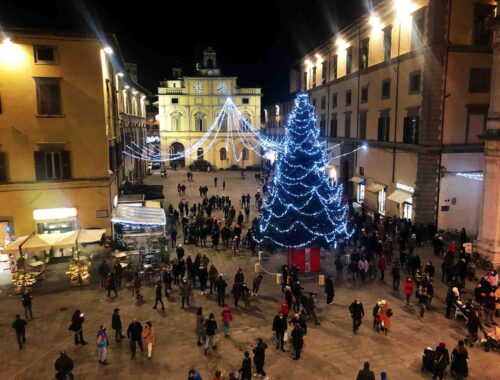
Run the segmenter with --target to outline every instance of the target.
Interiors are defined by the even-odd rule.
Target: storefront
[[[33,215],[36,225],[36,230],[38,234],[49,234],[69,232],[77,229],[77,208],[52,208],[50,209],[37,209],[33,211]]]
[[[353,176],[349,181],[353,183],[355,187],[354,189],[355,191],[355,202],[359,204],[360,205],[364,203],[365,199],[366,182],[365,178],[357,176]]]
[[[367,191],[376,195],[377,199],[377,212],[382,215],[385,215],[386,209],[386,195],[387,197],[386,188],[388,186],[381,184],[377,183],[373,183],[367,187],[366,190]]]
[[[412,187],[398,182],[396,185],[396,189],[388,196],[388,200],[398,203],[399,217],[401,218],[410,219],[411,221],[413,214],[413,200],[414,188]]]

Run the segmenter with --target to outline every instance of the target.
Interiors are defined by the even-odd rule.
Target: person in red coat
[[[379,269],[381,273],[381,277],[380,280],[383,281],[384,281],[385,272],[387,268],[387,262],[385,256],[382,254],[380,257],[378,264]]]
[[[288,303],[286,299],[282,300],[281,311],[285,317],[286,319],[287,317],[289,312],[289,308]]]
[[[225,338],[230,336],[230,323],[233,319],[233,317],[230,309],[228,306],[224,306],[221,314],[223,323],[224,334]]]
[[[410,298],[414,288],[414,283],[411,276],[408,276],[407,279],[404,284],[404,292],[406,296],[406,304],[409,305],[410,305]]]

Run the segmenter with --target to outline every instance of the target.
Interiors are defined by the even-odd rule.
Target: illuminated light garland
[[[477,181],[484,181],[484,175],[483,173],[475,172],[476,173],[471,172],[467,173],[468,172],[459,172],[454,174],[457,176],[464,177],[464,178],[471,179]]]
[[[288,119],[285,132],[284,147],[284,154],[278,155],[276,166],[276,173],[270,188],[269,197],[263,204],[259,226],[259,230],[255,238],[257,242],[265,246],[286,248],[295,247],[328,247],[334,245],[338,240],[350,237],[353,233],[347,225],[348,217],[348,207],[342,203],[342,186],[332,184],[325,172],[325,168],[329,161],[327,155],[328,151],[319,140],[319,130],[316,125],[314,112],[314,108],[309,104],[309,98],[307,94],[300,94],[295,98],[296,105]]]

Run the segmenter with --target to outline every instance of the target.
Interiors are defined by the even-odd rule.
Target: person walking
[[[453,349],[451,357],[451,369],[450,367],[451,374],[456,376],[460,379],[464,378],[468,376],[468,362],[467,362],[469,358],[467,349],[465,348],[465,344],[463,340],[458,341],[458,346]]]
[[[357,297],[354,302],[349,306],[349,310],[353,321],[353,333],[356,334],[362,322],[362,318],[364,317],[364,310],[363,305]]]
[[[205,336],[204,324],[205,320],[203,314],[203,308],[199,307],[196,314],[196,326],[195,330],[197,337],[197,344],[198,346],[202,346],[204,344]]]
[[[32,296],[28,289],[26,289],[21,297],[22,304],[24,308],[25,312],[25,316],[26,320],[32,320],[33,316],[32,315]]]
[[[256,369],[256,374],[255,372],[254,376],[264,376],[264,380],[268,380],[269,378],[266,373],[264,369],[265,359],[265,351],[267,348],[267,343],[263,342],[262,338],[258,338],[257,343],[257,345],[253,348],[254,358],[253,358]]]
[[[192,292],[192,288],[191,284],[188,280],[188,279],[184,277],[180,286],[181,303],[181,307],[183,310],[186,302],[188,307],[189,306],[190,306],[189,300],[191,296]]]
[[[230,323],[232,322],[233,318],[231,311],[229,307],[230,306],[224,306],[221,315],[222,318],[224,335],[226,338],[230,337]]]
[[[136,345],[140,346],[141,352],[145,352],[144,351],[142,340],[142,334],[143,328],[139,321],[134,317],[132,321],[129,325],[127,331],[127,336],[129,340],[131,351],[131,359],[135,359],[136,349]]]
[[[165,310],[165,307],[162,298],[162,286],[160,282],[158,282],[155,286],[155,303],[153,307],[153,309],[157,309],[158,301],[162,306],[162,310]]]
[[[117,342],[121,342],[124,337],[125,339],[125,337],[122,333],[122,324],[121,317],[119,313],[120,309],[116,308],[113,313],[112,318],[112,323],[111,325],[113,330],[115,330],[115,338]]]
[[[404,284],[404,291],[406,298],[406,305],[410,305],[410,299],[414,289],[414,283],[411,276],[408,276]]]
[[[384,254],[381,254],[378,263],[378,267],[381,273],[380,281],[385,281],[385,272],[387,269],[387,262]]]
[[[153,346],[155,342],[155,337],[156,339],[154,327],[152,325],[151,321],[147,321],[142,332],[142,337],[143,341],[147,348],[147,351],[148,359],[151,359],[152,356]]]
[[[106,327],[103,325],[101,325],[97,334],[97,345],[98,349],[99,363],[102,365],[108,365],[107,358],[107,347],[109,344],[109,342],[106,331]]]
[[[444,372],[446,368],[450,362],[449,353],[445,343],[441,342],[436,348],[435,352],[434,363],[433,380],[436,380],[439,376],[439,380],[442,380],[444,376]]]
[[[143,296],[140,293],[142,285],[142,281],[140,277],[138,272],[136,272],[134,276],[133,285],[133,294],[135,294],[135,297],[137,301],[141,301],[143,300]]]
[[[473,347],[475,342],[478,340],[478,332],[480,327],[482,327],[480,321],[477,310],[473,310],[470,314],[468,319],[466,323],[466,325],[468,332],[469,343],[470,347]]]
[[[256,297],[258,296],[258,292],[263,278],[262,272],[261,274],[260,271],[254,279],[253,282],[252,295]]]
[[[208,274],[209,281],[210,285],[210,295],[212,295],[215,288],[216,291],[216,289],[215,284],[218,278],[219,273],[218,272],[217,268],[212,264],[209,269]]]
[[[22,349],[24,344],[26,343],[25,333],[25,329],[27,324],[27,321],[21,318],[19,314],[17,314],[14,321],[12,325],[12,327],[15,331],[18,344],[20,349]]]
[[[188,380],[202,380],[202,378],[198,371],[194,369],[190,369],[188,373]]]
[[[238,303],[241,296],[241,291],[242,283],[236,282],[234,282],[231,292],[231,293],[233,296],[234,301],[235,309],[238,310]]]
[[[374,372],[370,370],[370,366],[369,362],[365,362],[363,366],[363,369],[359,371],[357,376],[356,379],[357,380],[375,380],[375,376]]]
[[[222,307],[225,305],[225,293],[227,285],[226,281],[223,279],[223,275],[219,273],[219,276],[216,282],[215,281],[215,286],[217,293],[218,305]]]
[[[85,320],[84,315],[78,308],[73,314],[72,318],[72,322],[69,329],[70,330],[74,332],[74,335],[75,345],[82,344],[80,345],[85,345],[88,343],[84,340],[83,333],[83,324]]]
[[[213,180],[214,182],[214,187],[217,188],[218,178],[216,177],[215,176]]]
[[[400,281],[400,266],[398,262],[395,262],[391,270],[391,275],[393,279],[393,281],[392,285],[394,290],[398,290],[399,289]]]
[[[293,330],[292,331],[291,336],[292,340],[292,344],[294,348],[294,354],[293,359],[295,360],[299,360],[300,358],[300,354],[302,350],[304,344],[303,335],[304,337],[303,331],[299,323],[296,323]]]
[[[326,301],[328,305],[332,305],[334,302],[333,303],[334,296],[335,294],[333,281],[330,275],[329,274],[325,280],[325,292],[327,295],[327,299]]]
[[[113,291],[115,295],[115,297],[118,297],[118,294],[116,288],[116,276],[114,272],[110,272],[107,278],[107,296],[110,297],[111,291]]]
[[[208,318],[204,323],[205,334],[206,338],[205,343],[205,350],[204,352],[206,356],[208,353],[208,347],[211,346],[213,350],[217,350],[216,344],[216,340],[217,322],[215,321],[215,317],[213,313],[211,313]]]
[[[56,371],[55,380],[65,380],[68,376],[70,380],[74,379],[73,371],[74,365],[73,360],[69,357],[65,351],[61,351],[59,358],[57,358],[54,364],[54,367]]]
[[[240,370],[239,368],[240,380],[251,380],[252,376],[251,363],[250,355],[248,351],[244,351],[244,359],[242,360],[242,364]]]
[[[420,312],[419,313],[420,319],[423,320],[428,300],[428,291],[426,286],[420,286],[417,292],[417,296],[419,303]]]
[[[285,336],[287,329],[287,319],[283,312],[279,311],[278,315],[274,317],[272,329],[274,332],[276,343],[276,349],[281,349],[284,353],[285,349],[284,348]]]
[[[176,225],[173,225],[170,232],[171,236],[171,247],[174,248],[176,244],[177,234],[177,230],[175,226]]]

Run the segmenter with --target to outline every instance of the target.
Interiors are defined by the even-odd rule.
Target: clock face
[[[204,89],[204,85],[200,82],[195,82],[194,87],[194,91],[198,93],[201,93],[203,90]]]
[[[218,82],[217,85],[217,93],[221,94],[225,94],[227,91],[227,85],[223,82]]]

